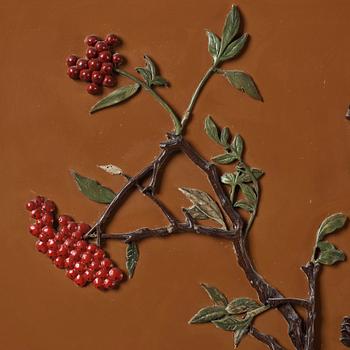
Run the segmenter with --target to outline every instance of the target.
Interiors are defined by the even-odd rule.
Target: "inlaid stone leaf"
[[[220,144],[219,130],[211,117],[212,116],[208,116],[205,120],[205,131],[206,133],[211,139]]]
[[[236,329],[233,334],[234,334],[234,346],[236,349],[240,343],[244,335],[246,335],[249,329],[252,319],[250,318],[244,320],[245,322]]]
[[[210,306],[208,307],[203,308],[196,313],[189,322],[190,324],[207,323],[212,321],[217,320],[228,314],[223,306]]]
[[[99,168],[112,175],[119,175],[123,174],[123,173],[122,169],[112,164],[108,164],[106,165],[98,165]]]
[[[228,301],[226,297],[220,290],[215,287],[210,286],[207,284],[202,283],[201,285],[208,295],[213,302],[218,305],[225,306],[228,304]]]
[[[236,176],[232,173],[224,173],[221,177],[221,182],[225,184],[230,185],[235,184]]]
[[[337,262],[346,260],[345,259],[345,255],[342,251],[337,249],[334,245],[326,241],[322,241],[318,242],[317,246],[320,250],[320,253],[316,261],[322,264],[327,265],[332,265],[336,263]]]
[[[115,193],[110,189],[101,185],[97,181],[81,175],[74,171],[71,171],[72,176],[77,184],[79,189],[85,196],[94,201],[100,203],[107,204],[111,203],[115,196]]]
[[[233,316],[225,316],[225,317],[212,321],[213,324],[218,328],[222,329],[226,331],[235,331],[235,330],[240,328],[244,322],[240,319],[236,318]]]
[[[233,151],[238,158],[241,158],[244,146],[242,137],[239,135],[235,135],[234,139],[233,139],[231,147]]]
[[[223,30],[221,47],[220,51],[223,52],[229,43],[233,40],[237,33],[239,29],[240,25],[240,16],[238,8],[235,4],[231,9],[226,17]]]
[[[325,236],[341,228],[345,225],[347,218],[347,216],[342,213],[336,213],[326,218],[321,224],[317,232],[317,241],[318,241],[322,240]]]
[[[232,70],[228,71],[224,71],[224,76],[226,77],[230,84],[234,86],[238,90],[248,94],[251,97],[257,100],[263,101],[262,100],[262,98],[251,76],[242,71],[236,70]]]
[[[105,108],[113,106],[118,104],[128,99],[134,95],[139,90],[140,86],[138,83],[120,87],[99,101],[91,108],[90,113],[92,114]]]
[[[227,153],[216,156],[211,159],[217,163],[222,164],[229,164],[233,162],[238,159],[237,155],[235,153],[232,152],[228,153]]]
[[[233,300],[227,305],[226,309],[228,313],[236,315],[245,313],[252,310],[259,308],[261,304],[252,299],[245,297],[240,297],[242,298],[237,298]]]
[[[242,192],[248,201],[252,203],[255,203],[257,199],[256,193],[254,191],[252,187],[247,184],[243,183],[239,183],[240,188]]]
[[[195,206],[189,207],[191,208],[186,209],[187,212],[193,219],[198,220],[203,220],[208,219],[208,216],[201,211]]]
[[[228,141],[228,140],[230,136],[229,128],[225,127],[224,127],[221,132],[220,141],[220,142],[224,147],[228,147],[229,146]]]
[[[226,226],[220,209],[213,199],[205,192],[197,189],[191,188],[186,188],[184,187],[179,189],[193,204],[195,206],[204,214],[209,218],[219,223],[222,227],[226,229]]]
[[[220,56],[220,61],[224,61],[235,57],[240,54],[240,53],[244,47],[248,38],[248,34],[244,33],[243,35],[236,40],[229,44],[224,51]]]
[[[146,67],[149,71],[151,74],[152,79],[154,79],[156,75],[157,71],[156,73],[156,68],[155,64],[149,56],[145,55],[144,54],[144,59],[146,63]]]
[[[254,212],[255,208],[255,205],[245,200],[238,200],[234,205],[234,207],[237,207],[245,210],[251,213]]]
[[[126,266],[128,274],[129,279],[131,279],[133,277],[134,273],[139,257],[139,252],[138,247],[136,242],[132,242],[127,244],[126,253]]]
[[[208,50],[213,59],[213,60],[215,63],[217,59],[219,54],[220,46],[221,42],[219,38],[213,33],[209,31],[207,31],[208,41]]]
[[[264,174],[264,172],[260,169],[254,168],[250,168],[250,171],[256,180],[260,179]],[[252,181],[251,174],[250,176],[249,172],[245,172],[245,173],[241,175],[240,180],[243,182],[250,182]]]
[[[148,86],[150,86],[152,80],[152,76],[151,72],[147,69],[142,67],[137,67],[135,70],[140,74]]]
[[[148,86],[150,87],[154,85],[157,86],[164,86],[168,85],[168,82],[162,77],[158,75],[157,76],[157,71],[156,66],[152,59],[148,56],[144,54],[144,58],[146,65],[145,67],[137,67],[135,70],[141,75]]]

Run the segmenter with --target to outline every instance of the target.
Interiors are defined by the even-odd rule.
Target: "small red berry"
[[[34,219],[40,219],[42,215],[42,210],[39,208],[32,210],[31,213],[31,217]]]
[[[83,235],[80,231],[76,231],[72,233],[72,237],[74,240],[78,240],[77,241],[82,239]]]
[[[85,223],[79,223],[78,226],[78,231],[82,232],[84,234],[88,232],[89,230],[90,232],[91,226]]]
[[[40,252],[45,254],[46,253],[48,249],[46,243],[42,241],[38,240],[35,245],[37,250]]]
[[[67,66],[70,67],[76,65],[76,63],[79,58],[75,55],[71,55],[67,57],[66,62]]]
[[[67,74],[70,78],[75,80],[79,79],[79,70],[76,66],[72,66],[68,68],[67,73]]]
[[[105,42],[110,46],[115,46],[119,44],[120,42],[119,37],[118,39],[117,35],[113,34],[108,34],[105,39]]]
[[[114,55],[113,53],[112,59],[114,64],[117,66],[121,65],[124,61],[124,57],[120,54],[119,53],[115,53]]]
[[[43,242],[47,242],[49,239],[48,235],[46,233],[42,232],[39,234],[39,239]]]
[[[111,62],[112,60],[112,55],[110,51],[101,51],[98,56],[98,59],[102,62]]]
[[[36,201],[32,200],[28,202],[27,201],[26,208],[29,211],[31,211],[38,208],[38,203],[37,205]]]
[[[92,72],[91,77],[91,81],[96,84],[99,85],[101,85],[103,81],[104,77],[104,76],[101,72],[97,71],[93,71],[95,72]]]
[[[58,248],[58,244],[55,240],[51,238],[51,240],[50,238],[47,242],[47,246],[48,248],[56,251],[57,249],[58,251],[59,246]]]
[[[96,48],[98,52],[100,52],[108,50],[108,46],[106,42],[101,40],[99,41],[97,41],[96,45],[95,43],[95,48]]]
[[[105,75],[112,75],[113,73],[113,64],[109,62],[103,62],[101,68],[101,73]]]
[[[86,263],[84,264],[89,264],[92,260],[92,254],[88,252],[84,252],[81,256],[81,262]]]
[[[92,253],[96,252],[97,248],[98,247],[94,244],[89,244],[87,247],[87,251],[91,253]]]
[[[83,275],[79,274],[75,277],[74,281],[77,285],[81,287],[85,286],[85,285],[87,282]]]
[[[53,216],[50,214],[46,213],[42,215],[41,219],[43,223],[47,226],[52,226],[54,222]]]
[[[76,64],[76,67],[80,70],[84,69],[88,69],[88,60],[83,58],[82,58],[78,59],[78,60]]]
[[[106,278],[108,275],[108,270],[104,268],[103,268],[99,270],[95,273],[96,278],[97,277]]]
[[[108,258],[104,258],[101,262],[100,265],[102,268],[109,269],[112,265],[112,261],[109,259]]]
[[[69,269],[73,269],[75,264],[75,261],[73,257],[71,256],[70,256],[66,258],[65,261],[65,268]]]
[[[99,265],[101,264],[97,263],[99,262],[93,261],[89,264],[89,269],[92,269],[90,270],[95,271],[99,270]]]
[[[86,281],[90,282],[93,281],[94,277],[94,275],[93,271],[92,271],[88,269],[89,270],[87,270],[83,273],[84,277],[86,280]]]
[[[67,215],[60,215],[58,218],[58,222],[60,226],[65,226],[70,222],[74,220],[69,216]]]
[[[46,234],[48,238],[54,238],[56,237],[55,233],[55,229],[54,231],[53,227],[49,226],[46,226],[42,228],[42,232]]]
[[[42,208],[45,212],[50,213],[54,212],[56,210],[56,206],[54,202],[50,200],[46,200],[42,207]]]
[[[88,61],[88,68],[92,71],[99,71],[101,68],[102,64],[98,59],[94,58]]]
[[[33,236],[38,237],[39,237],[39,236],[41,232],[41,228],[39,224],[35,223],[31,225],[30,224],[29,231]]]
[[[45,226],[41,219],[42,218],[38,219],[37,219],[35,223],[39,226],[38,227],[44,228],[43,227]]]
[[[74,280],[77,275],[77,273],[74,269],[70,269],[66,272],[66,276],[71,279]]]
[[[45,197],[41,196],[36,196],[34,200],[35,200],[35,202],[39,205],[37,206],[42,206],[45,201]]]
[[[109,289],[113,288],[114,286],[115,288],[115,282],[112,280],[108,278],[105,278],[104,281],[104,288]]]
[[[108,273],[109,278],[110,278],[114,281],[119,282],[123,279],[123,275],[122,271],[118,268],[116,267],[114,267],[110,269]]]
[[[96,43],[101,39],[99,38],[95,35],[90,35],[85,38],[84,43],[89,46],[93,46],[92,47],[96,45]]]
[[[64,233],[60,232],[56,234],[55,238],[56,242],[61,243],[63,243],[65,241],[66,237],[66,235]]]
[[[69,224],[68,222],[67,228],[70,233],[72,233],[76,231],[78,227],[78,225],[74,222],[70,222]]]
[[[64,257],[62,258],[66,258],[68,257],[70,253],[68,248],[65,245],[61,245],[58,250],[57,252],[59,256]]]
[[[109,87],[114,87],[116,84],[116,80],[115,76],[110,75],[106,75],[104,78],[103,83],[104,86]]]
[[[78,251],[74,249],[75,250],[71,250],[70,252],[70,256],[76,261],[80,258],[80,252],[78,252]]]
[[[81,262],[79,262],[79,261],[75,263],[74,268],[78,273],[83,273],[87,268],[85,264]]]
[[[87,92],[92,95],[96,95],[101,93],[102,91],[101,86],[98,85],[94,83],[92,83],[87,86]]]
[[[105,256],[105,254],[103,250],[99,248],[98,248],[94,254],[94,260],[101,261]]]
[[[57,251],[53,249],[48,249],[47,254],[47,255],[51,260],[55,260],[53,259],[57,258]]]
[[[70,234],[69,230],[67,226],[62,226],[61,228],[60,226],[59,232],[65,237],[69,236]]]
[[[87,246],[88,246],[87,242],[83,240],[79,240],[75,245],[76,249],[77,250],[81,252],[86,251]]]
[[[91,82],[91,71],[88,69],[82,69],[80,72],[79,76],[80,80],[88,82]]]
[[[98,277],[93,280],[93,285],[97,288],[102,288],[103,286],[104,280],[102,278]]]
[[[65,268],[65,259],[61,256],[59,256],[55,258],[54,262],[55,266],[61,269]]]
[[[72,238],[68,238],[64,241],[63,245],[67,247],[69,249],[73,249],[75,244],[74,240]]]
[[[89,47],[86,51],[86,57],[89,59],[93,58],[97,58],[98,56],[98,50],[97,52],[96,48],[92,47]]]

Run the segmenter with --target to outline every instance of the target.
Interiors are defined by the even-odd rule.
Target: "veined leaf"
[[[134,69],[142,76],[142,77],[148,86],[150,86],[151,80],[152,82],[152,77],[151,72],[147,69],[142,67],[138,67]]]
[[[207,193],[197,189],[191,188],[186,188],[184,187],[179,189],[193,204],[195,206],[204,214],[209,218],[219,223],[222,227],[226,229],[226,225],[225,223],[220,209],[216,203]]]
[[[321,224],[317,232],[317,241],[321,241],[325,236],[343,227],[344,226],[347,219],[347,216],[342,213],[336,213],[326,218]]]
[[[226,309],[222,306],[211,306],[203,308],[196,313],[189,322],[190,324],[207,323],[221,318],[227,314]]]
[[[230,135],[229,129],[228,127],[224,127],[221,132],[220,141],[220,142],[224,147],[228,147],[229,146],[228,142]]]
[[[202,283],[201,285],[202,287],[207,293],[210,298],[214,303],[218,305],[225,306],[228,304],[228,301],[226,297],[220,290],[215,287],[210,286],[206,284]]]
[[[236,176],[232,173],[224,173],[221,177],[221,182],[228,185],[232,185],[235,184]]]
[[[220,164],[229,164],[233,162],[238,159],[237,155],[235,153],[231,152],[229,153],[227,153],[213,157],[212,160]]]
[[[201,211],[195,206],[193,206],[187,209],[186,208],[187,213],[195,220],[203,220],[208,219],[208,216]]]
[[[109,107],[116,105],[126,100],[132,96],[139,90],[140,86],[137,82],[136,84],[133,84],[121,87],[117,89],[99,101],[91,108],[90,113],[91,114],[103,109]]]
[[[257,100],[263,101],[262,100],[262,98],[251,76],[242,71],[234,70],[230,70],[232,71],[226,71],[225,70],[224,75],[230,83],[232,85],[238,90],[248,94],[251,97]]]
[[[243,183],[239,183],[239,185],[244,195],[249,202],[254,203],[256,202],[257,198],[256,194],[253,189],[252,187],[247,184]]]
[[[233,6],[229,12],[225,20],[224,29],[223,27],[222,41],[220,51],[220,53],[222,53],[230,42],[233,40],[237,33],[239,29],[240,25],[240,16],[239,11],[237,6]]]
[[[219,133],[218,129],[211,116],[208,116],[205,120],[205,131],[206,133],[211,139],[220,144],[220,140]]]
[[[318,242],[317,246],[320,250],[319,256],[316,261],[317,262],[326,265],[332,265],[336,263],[337,262],[346,260],[345,259],[345,255],[343,251],[339,250],[332,244],[326,241],[322,241]]]
[[[238,158],[242,158],[241,157],[243,151],[243,148],[244,146],[242,137],[240,135],[236,135],[234,138],[234,140],[232,142],[231,148],[237,156]]]
[[[116,166],[111,164],[106,164],[108,165],[98,165],[99,168],[112,175],[122,175],[123,173],[122,169]]]
[[[208,50],[213,59],[213,60],[215,63],[217,59],[219,54],[220,46],[221,42],[219,38],[213,33],[209,31],[207,31],[208,41]]]
[[[226,310],[228,313],[236,315],[245,313],[258,308],[262,305],[260,304],[254,300],[246,297],[240,297],[242,298],[237,298],[233,300],[227,305]]]
[[[234,331],[234,347],[237,348],[241,341],[244,335],[246,335],[248,331],[252,320],[251,318],[244,319],[245,322],[239,327]]]
[[[234,207],[237,207],[245,210],[251,213],[254,212],[255,208],[255,205],[252,203],[245,200],[238,200],[234,205]]]
[[[238,319],[233,316],[226,316],[222,318],[211,322],[218,328],[222,329],[226,331],[235,331],[235,330],[240,328],[244,322],[243,320]]]
[[[149,56],[145,55],[144,54],[144,58],[146,63],[146,67],[149,71],[151,74],[152,79],[154,79],[156,75],[156,68],[155,64]]]
[[[74,179],[77,184],[80,191],[86,196],[90,199],[94,201],[99,203],[108,204],[112,202],[115,196],[115,194],[112,190],[101,185],[97,181],[83,176],[72,170],[72,175]]]
[[[223,61],[234,58],[235,57],[240,54],[248,38],[248,34],[244,33],[243,35],[236,40],[229,44],[224,51],[220,56],[219,61]]]
[[[127,244],[126,257],[126,267],[128,272],[128,276],[130,280],[133,277],[136,266],[139,258],[139,254],[138,247],[136,242],[132,242]]]

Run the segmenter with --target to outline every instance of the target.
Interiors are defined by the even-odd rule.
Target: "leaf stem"
[[[150,87],[144,82],[132,74],[126,71],[116,68],[115,70],[117,73],[134,81],[141,85],[144,90],[150,93],[161,106],[169,113],[174,125],[175,133],[177,135],[181,134],[182,129],[180,121],[178,117],[175,112],[170,106],[155,90]]]

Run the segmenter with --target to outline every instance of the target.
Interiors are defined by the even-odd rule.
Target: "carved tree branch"
[[[250,333],[250,334],[258,340],[262,342],[268,346],[271,350],[285,350],[274,337],[265,334],[257,330],[256,328],[252,327],[251,326]]]

